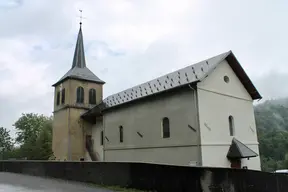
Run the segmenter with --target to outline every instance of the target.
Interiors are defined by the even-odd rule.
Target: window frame
[[[100,145],[103,146],[104,142],[104,134],[103,129],[100,134]]]
[[[168,117],[164,117],[163,119],[162,117],[162,138],[169,138],[171,137],[170,124],[170,119]]]
[[[61,91],[61,104],[65,104],[65,99],[66,95],[65,97],[66,93],[65,95],[65,89],[64,87]]]
[[[56,105],[59,106],[60,104],[60,91],[57,91],[56,96]]]
[[[92,88],[89,90],[89,104],[94,105],[96,104],[96,89]]]
[[[231,114],[228,118],[229,128],[229,132],[230,136],[235,136],[235,127],[234,118]]]
[[[77,86],[76,95],[76,103],[81,104],[85,103],[84,102],[84,95],[85,97],[84,92],[84,88],[80,86],[78,88]]]
[[[124,139],[124,135],[123,126],[121,126],[123,125],[119,126],[119,139],[120,143],[123,143]]]

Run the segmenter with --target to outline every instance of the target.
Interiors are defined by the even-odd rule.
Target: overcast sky
[[[9,128],[14,132],[12,125],[22,113],[27,113],[31,112],[51,115],[53,106],[53,89],[51,85],[61,78],[71,67],[74,48],[79,27],[79,9],[83,9],[83,31],[85,46],[87,66],[100,78],[106,82],[104,89],[104,97],[114,93],[173,71],[229,50],[232,50],[262,95],[266,99],[288,96],[288,69],[286,60],[288,39],[287,37],[288,1],[281,0],[179,0],[53,0],[0,0],[0,21],[2,25],[0,33],[0,125]]]

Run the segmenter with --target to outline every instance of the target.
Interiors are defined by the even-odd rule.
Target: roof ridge
[[[116,94],[121,92],[126,91],[130,89],[141,85],[147,83],[151,81],[156,80],[160,78],[174,73],[184,69],[190,67],[194,65],[196,65],[204,61],[212,59],[217,57],[223,54],[227,54],[225,57],[224,55],[222,59],[225,59],[223,58],[227,57],[228,54],[227,53],[231,54],[229,53],[232,51],[227,51],[229,52],[225,52],[221,54],[211,57],[210,57],[207,59],[199,61],[193,64],[191,64],[185,67],[183,67],[172,72],[168,73],[165,74],[152,79],[152,80],[147,81],[143,83],[135,85],[135,86],[128,88],[119,92],[117,92],[113,94],[112,95]],[[110,95],[106,97],[106,98],[110,96],[112,96]]]
[[[108,96],[102,101],[108,101],[108,106],[112,106],[128,102],[135,99],[141,98],[146,96],[151,95],[157,92],[161,92],[171,88],[178,87],[182,85],[199,81],[206,75],[208,71],[211,67],[216,65],[226,57],[230,54],[231,51],[228,51],[204,60],[199,61],[195,63],[166,74],[145,82],[126,89]],[[116,99],[113,97],[117,97],[118,96],[121,98]],[[129,92],[128,94],[127,96],[127,92]]]
[[[147,81],[143,83],[135,85],[136,86],[131,87],[119,92],[117,92],[113,94],[112,95],[125,91],[129,90],[130,89],[141,85],[144,84],[148,83],[154,80],[156,80],[160,78],[174,73],[184,69],[198,64],[205,61],[215,58],[221,56],[219,55],[228,54],[224,56],[223,56],[221,61],[219,63],[231,53],[231,51],[228,51],[212,57],[210,57],[207,59],[199,61],[193,64],[191,64],[185,67],[183,67],[172,72],[168,73],[165,74],[152,79],[152,80]]]
[[[130,102],[131,101],[137,100],[163,92],[171,90],[175,88],[202,81],[205,78],[225,59],[236,74],[247,90],[253,99],[261,97],[251,82],[249,80],[248,85],[244,85],[246,84],[245,78],[249,78],[237,60],[235,56],[231,50],[223,53],[206,59],[185,67],[166,74],[145,82],[107,96],[102,102],[105,106],[103,110]],[[88,111],[84,116],[91,112],[92,114],[94,110]],[[256,90],[257,93],[251,92],[252,88]]]
[[[218,61],[219,62],[214,64],[215,66],[222,62],[223,60],[227,58],[228,55],[232,53],[231,49],[230,51],[222,53],[222,54],[209,58],[208,60],[219,56],[222,55],[224,56]],[[202,80],[204,79],[214,71],[216,67],[212,67],[214,68],[210,68],[210,70],[205,74],[207,75],[203,77],[200,81],[204,81]]]

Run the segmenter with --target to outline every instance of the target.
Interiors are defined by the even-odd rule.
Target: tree
[[[50,120],[48,120],[43,127],[43,128],[40,133],[36,141],[36,145],[38,149],[36,149],[40,152],[38,153],[39,157],[36,159],[47,160],[53,155],[52,148],[52,121]]]
[[[0,150],[1,154],[0,159],[4,159],[6,155],[10,150],[11,152],[11,150],[13,146],[12,140],[10,136],[9,132],[6,128],[0,127]]]
[[[14,125],[17,131],[17,135],[16,140],[19,144],[34,143],[35,143],[37,138],[46,122],[52,118],[47,117],[43,115],[33,114],[34,113],[30,113],[28,114],[22,114],[22,116],[16,121]]]
[[[52,153],[51,145],[52,137],[52,118],[36,114],[30,113],[28,114],[24,114],[16,121],[14,125],[17,131],[16,143],[17,141],[20,145],[20,148],[17,154],[24,158],[35,160],[48,160]]]
[[[262,129],[258,129],[259,150],[260,152],[261,158],[262,170],[267,171],[274,171],[277,169],[287,169],[288,167],[288,157],[287,153],[288,149],[288,133],[286,130],[272,129],[268,130]]]
[[[256,124],[258,132],[259,150],[260,151],[261,159],[262,170],[267,171],[274,171],[278,169],[288,168],[288,159],[286,156],[288,149],[288,98],[282,99],[269,101],[265,101],[264,103],[255,106],[255,116]]]

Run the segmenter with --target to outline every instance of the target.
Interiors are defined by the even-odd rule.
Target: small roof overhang
[[[92,108],[81,115],[81,119],[82,118],[85,120],[89,121],[91,123],[96,123],[96,117],[102,116],[102,111],[106,108],[107,108],[106,104],[103,102],[101,102],[101,103]]]
[[[68,79],[82,80],[83,81],[94,82],[100,84],[105,84],[105,82],[100,79],[92,72],[86,67],[82,68],[75,67],[71,69],[61,78],[61,79],[51,86],[55,86],[54,87],[58,85],[64,81]]]
[[[246,158],[255,157],[259,155],[247,146],[235,138],[233,138],[233,139],[228,152],[227,154],[227,158],[230,159],[237,159]]]

